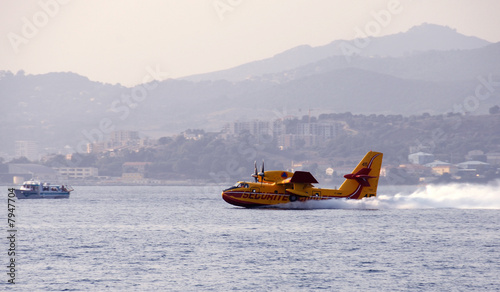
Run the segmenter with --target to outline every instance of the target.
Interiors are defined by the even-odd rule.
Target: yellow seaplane
[[[345,180],[339,189],[324,189],[315,187],[312,185],[318,183],[310,172],[300,171],[291,172],[285,171],[264,171],[264,162],[262,165],[261,172],[257,173],[257,167],[255,162],[255,172],[252,176],[256,180],[253,182],[248,182],[240,181],[230,188],[223,190],[222,197],[227,203],[237,206],[250,208],[281,204],[298,201],[305,202],[310,200],[347,199],[359,199],[376,196],[377,187],[379,178],[383,155],[379,152],[369,151],[351,173],[344,176]]]

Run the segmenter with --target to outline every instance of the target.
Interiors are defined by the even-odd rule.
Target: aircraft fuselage
[[[225,201],[233,205],[245,207],[257,207],[271,205],[283,204],[297,201],[302,202],[313,200],[324,200],[340,198],[349,199],[358,199],[358,196],[361,192],[361,188],[351,193],[345,193],[339,190],[333,189],[325,189],[310,187],[300,191],[305,195],[298,195],[286,190],[287,188],[294,192],[293,186],[281,185],[266,183],[258,183],[238,182],[236,186],[223,191],[222,196]],[[372,194],[366,194],[362,197],[368,197],[375,196],[376,192]],[[241,185],[244,187],[235,187]]]
[[[227,203],[238,206],[247,207],[256,207],[289,203],[297,201],[302,202],[313,200],[323,200],[344,198],[345,199],[359,199],[376,196],[377,189],[383,154],[379,152],[370,151],[365,156],[349,175],[348,173],[343,177],[346,179],[339,189],[326,189],[313,187],[313,184],[318,183],[311,173],[304,171],[289,172],[287,171],[264,171],[264,166],[259,174],[256,167],[253,176],[256,182],[248,182],[240,181],[230,188],[223,190],[222,197]]]

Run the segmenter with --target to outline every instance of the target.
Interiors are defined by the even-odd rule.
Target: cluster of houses
[[[122,167],[122,176],[112,178],[99,175],[99,170],[94,167],[86,167],[72,166],[52,168],[41,165],[28,163],[24,164],[16,163],[4,164],[0,170],[0,182],[19,184],[28,179],[35,178],[46,181],[62,181],[117,182],[139,184],[162,184],[168,182],[148,179],[146,175],[147,166],[151,162],[125,162]],[[437,160],[434,154],[414,151],[408,155],[408,163],[394,166],[384,164],[381,171],[381,176],[388,176],[388,169],[400,169],[410,176],[415,177],[421,182],[426,182],[445,175],[453,179],[472,178],[478,178],[497,173],[500,165],[500,153],[485,153],[479,150],[468,152],[464,161],[459,163],[453,163]],[[339,131],[343,131],[342,125],[334,121],[325,122],[297,120],[293,123],[285,125],[284,121],[266,122],[256,120],[249,122],[234,122],[227,125],[220,135],[224,138],[240,135],[245,132],[259,138],[275,137],[280,149],[294,148],[300,142],[304,146],[318,146],[336,136]],[[125,148],[132,149],[138,149],[142,147],[155,145],[157,141],[150,139],[141,139],[138,131],[116,131],[110,134],[110,138],[106,141],[88,145],[87,153],[94,153]],[[352,165],[340,166],[334,166],[335,163],[327,163],[323,161],[293,162],[288,170],[292,171],[306,169],[312,171],[317,175],[326,178],[340,177],[352,171]],[[18,157],[22,156],[35,158],[37,151],[37,145],[32,141],[16,141],[16,153]],[[204,131],[191,130],[183,133],[184,138],[197,140],[203,137]],[[446,161],[455,161],[454,157],[446,157]]]
[[[71,180],[83,181],[90,178],[95,179],[99,179],[98,169],[94,167],[61,167],[53,168],[38,164],[28,163],[9,163],[0,173],[0,181],[5,183],[22,184],[24,180],[35,179],[50,182],[55,182],[61,180],[61,179],[66,181]]]
[[[5,164],[4,168],[0,173],[0,181],[8,183],[20,184],[24,181],[33,178],[48,181],[56,181],[99,182],[115,182],[141,184],[163,184],[169,182],[147,179],[145,175],[147,166],[151,162],[125,162],[122,167],[122,176],[113,178],[100,176],[97,167],[49,167],[37,164],[28,163],[24,164],[16,163]],[[395,168],[404,170],[407,174],[417,178],[421,182],[429,182],[438,177],[445,175],[455,179],[480,178],[490,174],[499,174],[500,153],[484,153],[480,151],[472,151],[466,157],[470,160],[454,164],[435,159],[433,154],[422,152],[413,153],[408,156],[409,163],[397,166],[383,165],[381,172],[382,177],[387,176],[388,169]],[[292,171],[311,168],[311,164],[315,164],[315,173],[326,178],[330,177],[341,176],[352,171],[352,165],[337,167],[324,163],[302,162],[295,162],[289,167]]]
[[[412,153],[408,155],[408,163],[397,165],[383,164],[381,170],[381,177],[384,177],[390,183],[416,183],[430,183],[438,179],[443,176],[447,176],[451,180],[461,180],[472,181],[484,178],[500,177],[500,153],[485,153],[477,150],[469,152],[466,156],[466,161],[458,163],[450,163],[435,159],[435,155],[430,153],[420,152]],[[316,176],[322,179],[327,179],[331,178],[335,181],[342,180],[344,175],[351,172],[353,168],[352,164],[341,166],[332,166],[332,163],[328,163],[320,161],[304,161],[302,162],[292,162],[290,169],[291,171],[302,170],[314,171]],[[390,178],[391,175],[401,175],[402,172],[409,180],[403,180],[395,178]],[[391,170],[396,170],[396,174],[391,174]]]
[[[452,163],[436,160],[434,155],[429,153],[421,152],[410,154],[408,157],[411,166],[407,166],[409,171],[419,175],[422,181],[429,177],[432,177],[446,175],[456,179],[464,179],[479,178],[498,173],[500,162],[500,153],[485,153],[479,150],[475,150],[469,152],[465,157],[466,161],[458,163]]]

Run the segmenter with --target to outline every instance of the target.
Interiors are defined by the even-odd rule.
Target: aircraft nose
[[[233,201],[231,200],[232,196],[230,194],[225,191],[223,191],[221,195],[223,200],[229,203],[230,203]]]
[[[230,193],[231,192],[223,191],[221,194],[222,198],[227,201],[227,200],[225,199],[230,198],[232,197]]]
[[[232,205],[238,206],[247,207],[247,203],[241,201],[238,197],[238,196],[233,193],[224,191],[223,190],[222,195],[223,200]]]

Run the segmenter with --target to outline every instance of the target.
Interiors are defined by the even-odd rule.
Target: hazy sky
[[[324,45],[334,40],[355,38],[357,28],[363,31],[378,20],[380,30],[374,32],[379,36],[400,32],[425,22],[449,26],[466,35],[473,35],[492,42],[500,42],[500,1],[496,0],[348,0],[175,0],[153,1],[118,0],[114,1],[92,0],[42,0],[24,1],[0,0],[0,70],[16,71],[23,69],[28,75],[60,71],[71,71],[97,81],[130,85],[141,83],[149,68],[157,71],[160,79],[172,78],[229,68],[251,61],[267,58],[298,45],[307,44],[313,46]]]

